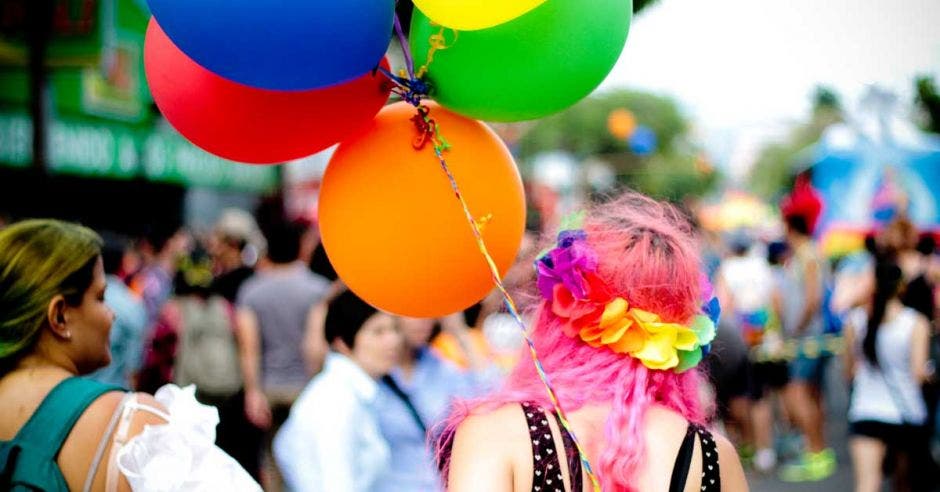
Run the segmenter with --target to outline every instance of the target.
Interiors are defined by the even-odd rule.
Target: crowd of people
[[[633,192],[587,209],[581,225],[535,242],[530,235],[506,281],[524,302],[528,333],[542,365],[533,365],[514,320],[501,310],[498,292],[471,310],[437,319],[410,319],[379,311],[349,291],[331,268],[311,224],[255,218],[242,210],[226,210],[211,230],[200,234],[182,230],[131,239],[52,220],[16,222],[0,230],[0,414],[16,416],[0,419],[0,485],[26,484],[47,490],[188,489],[203,484],[240,490],[356,491],[581,490],[595,483],[605,490],[740,490],[746,487],[742,465],[792,481],[822,481],[840,466],[825,431],[830,366],[840,364],[850,387],[850,452],[858,492],[879,490],[885,473],[891,473],[897,490],[932,490],[930,436],[934,434],[938,395],[931,363],[936,357],[936,288],[940,267],[932,236],[919,233],[902,213],[870,235],[866,251],[834,263],[822,256],[813,234],[818,214],[803,207],[783,207],[785,233],[778,238],[741,229],[709,239],[683,211]],[[549,375],[554,396],[548,395],[542,369]],[[568,415],[559,419],[555,398]],[[38,425],[56,430],[43,436]]]
[[[783,205],[784,235],[753,229],[738,229],[712,237],[713,276],[724,312],[711,366],[719,412],[745,463],[762,473],[777,472],[781,480],[794,482],[823,480],[834,473],[838,465],[825,428],[828,419],[845,420],[849,423],[849,452],[857,491],[880,491],[886,472],[892,476],[894,490],[935,490],[937,473],[931,442],[936,442],[937,404],[936,373],[940,263],[933,234],[918,231],[901,210],[874,226],[866,237],[865,250],[834,260],[824,257],[813,235],[820,208]],[[825,398],[840,383],[849,390],[848,415],[834,415]],[[795,201],[812,201],[812,190],[796,186]],[[842,378],[830,377],[832,364],[840,365]]]
[[[69,242],[86,241],[87,254],[99,258],[102,286],[92,285],[111,313],[105,355],[73,372],[100,392],[121,388],[137,390],[155,416],[171,418],[150,395],[188,390],[199,404],[215,408],[218,416],[210,431],[219,450],[232,457],[256,482],[269,490],[374,490],[380,483],[387,490],[426,490],[435,488],[440,480],[424,435],[457,397],[470,397],[492,384],[500,371],[491,364],[485,343],[460,312],[438,320],[401,318],[378,312],[344,288],[318,245],[315,228],[300,222],[270,220],[261,227],[250,213],[233,209],[225,211],[212,229],[201,235],[182,230],[131,238],[56,221],[22,221],[2,230],[9,236],[19,233],[24,244],[7,245],[5,275],[23,276],[0,284],[30,283],[34,272],[17,263],[24,254],[49,254],[45,251],[30,251],[29,238],[50,229],[58,231],[60,244],[42,244],[46,249],[65,248],[49,261],[85,261]],[[16,331],[23,320],[11,307],[12,297],[3,303],[4,330],[1,339],[12,344],[0,357],[5,363],[3,380],[18,373],[23,350],[33,347],[48,323],[37,318],[34,333]],[[356,462],[362,455],[376,473],[368,475],[369,466]],[[443,345],[440,351],[429,348],[433,338]],[[71,287],[61,284],[48,287],[53,290]],[[373,314],[382,322],[369,322]]]

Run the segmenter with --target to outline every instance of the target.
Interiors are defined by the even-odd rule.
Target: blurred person
[[[143,266],[133,277],[130,283],[131,289],[139,295],[143,302],[148,316],[148,325],[144,348],[143,363],[136,380],[138,391],[153,392],[164,385],[172,382],[172,370],[175,354],[176,334],[160,316],[161,310],[172,294],[173,282],[180,259],[191,250],[191,239],[187,231],[180,229],[168,235],[161,231],[152,231],[139,246],[143,260]]]
[[[814,481],[823,480],[835,472],[837,465],[834,451],[826,445],[824,431],[825,414],[824,410],[823,391],[826,369],[830,356],[821,354],[808,354],[803,350],[799,350],[795,358],[789,362],[789,382],[784,391],[790,417],[795,421],[805,440],[805,450],[796,462],[781,467],[780,478],[789,482]],[[801,347],[821,336],[824,331],[823,304],[825,284],[828,276],[826,263],[817,250],[812,238],[811,219],[799,214],[785,215],[786,237],[790,254],[784,269],[787,286],[784,290],[782,306],[782,316],[785,336]]]
[[[134,378],[142,363],[145,335],[147,324],[147,313],[141,300],[136,297],[121,279],[117,276],[122,268],[129,244],[118,237],[110,236],[104,242],[101,255],[107,283],[105,302],[115,315],[110,334],[111,363],[87,376],[102,383],[125,388],[134,388],[136,384]]]
[[[197,400],[214,407],[219,411],[219,423],[216,433],[216,444],[233,458],[256,479],[260,479],[260,455],[263,433],[249,422],[245,416],[244,397],[236,332],[234,306],[212,288],[212,262],[204,256],[194,255],[181,265],[175,278],[173,296],[162,309],[160,318],[166,330],[172,332],[175,345],[168,353],[172,353],[172,380],[180,386],[195,385]]]
[[[785,267],[790,255],[789,247],[785,241],[771,241],[767,247],[767,258],[774,280],[773,314],[777,315],[772,320],[772,329],[767,330],[761,345],[756,351],[761,357],[779,368],[778,377],[768,378],[769,388],[776,393],[781,404],[777,410],[781,413],[782,421],[778,422],[781,432],[775,447],[779,454],[778,458],[799,456],[803,450],[803,440],[797,424],[792,416],[795,412],[791,410],[795,406],[785,389],[790,382],[788,356],[784,340],[782,315],[784,308],[784,299],[790,288]],[[762,411],[759,407],[758,414]]]
[[[833,276],[833,293],[830,306],[833,312],[843,315],[854,308],[862,306],[868,303],[874,290],[874,267],[876,259],[879,255],[879,248],[873,231],[865,235],[863,249],[849,255],[841,260]]]
[[[370,306],[350,291],[339,294],[330,304],[325,319],[325,336],[331,348],[322,371],[310,381],[291,410],[289,417],[275,437],[274,453],[288,489],[294,491],[365,492],[376,490],[389,464],[390,454],[389,447],[379,428],[378,415],[381,409],[378,405],[379,379],[390,371],[396,363],[402,341],[394,317]]]
[[[881,491],[882,479],[882,464],[890,450],[899,461],[896,471],[895,490],[930,490],[934,479],[924,466],[928,457],[924,427],[928,413],[918,386],[925,380],[929,333],[928,321],[915,310],[903,305],[900,297],[903,279],[902,269],[894,263],[884,262],[875,267],[875,292],[868,307],[854,310],[847,317],[845,364],[846,377],[853,383],[848,415],[850,425],[850,449],[855,471],[856,492]]]
[[[781,388],[788,382],[788,371],[785,363],[770,361],[754,357],[764,342],[773,343],[775,321],[778,317],[774,305],[778,295],[774,275],[766,256],[751,255],[751,240],[742,230],[729,240],[730,256],[724,260],[718,270],[716,278],[716,292],[728,320],[741,335],[750,355],[749,362],[748,392],[749,404],[745,415],[735,415],[736,419],[749,419],[751,439],[747,444],[753,454],[753,464],[757,470],[765,473],[771,471],[776,465],[777,458],[773,446],[773,414],[769,399],[768,390]]]
[[[242,385],[235,331],[235,316],[233,306],[222,296],[212,291],[211,284],[213,279],[209,263],[196,258],[187,262],[186,266],[180,268],[176,276],[174,297],[164,306],[163,316],[171,322],[179,340],[174,366],[173,379],[180,386],[196,384],[197,398],[206,403],[219,407],[239,390]]]
[[[138,245],[142,258],[142,264],[140,270],[135,272],[129,284],[134,292],[143,300],[148,316],[148,320],[151,324],[156,321],[161,307],[169,298],[172,292],[172,286],[178,260],[190,250],[190,238],[186,230],[180,229],[169,234],[164,231],[156,230],[150,231]]]
[[[266,255],[269,265],[245,282],[239,292],[237,300],[237,336],[245,395],[245,413],[250,422],[265,432],[268,443],[286,418],[290,409],[309,379],[308,362],[305,357],[305,336],[310,328],[313,310],[330,290],[329,282],[313,273],[299,259],[303,228],[297,224],[283,223],[270,226],[266,232],[268,246]],[[277,482],[276,470],[268,466],[272,482]]]
[[[751,402],[749,398],[751,371],[748,348],[736,325],[728,321],[727,317],[723,317],[718,324],[715,338],[712,343],[711,351],[704,360],[714,390],[715,410],[715,417],[724,424],[727,435],[738,445],[742,461],[749,462],[753,460],[754,450],[750,447],[754,441],[753,425],[751,415]]]
[[[232,303],[236,302],[238,292],[243,283],[254,274],[254,266],[264,248],[264,239],[253,218],[249,213],[239,209],[225,209],[213,228],[209,243],[209,251],[213,259],[215,276],[210,289]]]
[[[196,403],[191,390],[168,385],[154,396],[131,392],[82,377],[110,363],[109,336],[115,313],[105,304],[107,281],[100,252],[101,238],[88,228],[53,220],[30,220],[11,225],[0,233],[0,416],[0,489],[7,490],[240,490],[261,490],[235,461],[212,444],[216,416],[214,410]]]
[[[915,226],[907,218],[898,218],[889,223],[880,235],[884,257],[893,260],[901,268],[903,275],[903,293],[901,299],[903,304],[919,312],[929,320],[933,320],[936,314],[933,280],[930,275],[931,258],[935,245],[931,236],[925,236],[924,240],[919,240],[919,234]]]
[[[223,211],[213,227],[208,242],[208,249],[212,258],[214,275],[209,291],[224,298],[232,307],[236,302],[240,287],[255,273],[255,267],[265,249],[265,240],[251,214],[241,209],[231,208]],[[219,402],[220,420],[217,443],[224,450],[233,456],[255,479],[260,479],[260,455],[264,434],[246,417],[244,388],[239,365],[238,372],[239,389],[233,394],[225,397]]]
[[[901,302],[924,316],[928,321],[931,328],[931,344],[940,343],[936,338],[937,305],[936,272],[934,268],[934,252],[936,245],[932,235],[919,236],[918,230],[910,220],[902,216],[896,218],[886,225],[877,238],[881,249],[881,257],[887,261],[895,262],[902,270]],[[929,415],[936,415],[940,387],[935,376],[937,363],[940,362],[940,350],[934,348],[931,352],[931,362],[934,366],[922,389]],[[926,427],[927,433],[933,433],[935,426],[935,419],[929,418]]]
[[[331,263],[321,242],[318,241],[311,256],[309,267],[316,274],[332,283],[327,293],[314,308],[309,315],[308,328],[304,341],[304,352],[308,374],[312,376],[317,374],[322,368],[326,355],[329,351],[329,346],[326,342],[323,326],[329,302],[338,295],[346,290],[346,286],[339,277]]]
[[[385,492],[399,491],[403,492],[442,490],[442,483],[431,451],[428,447],[428,433],[444,416],[455,397],[470,397],[484,385],[483,375],[475,371],[463,371],[439,355],[428,345],[435,332],[435,323],[440,323],[445,332],[455,333],[455,338],[463,338],[468,329],[459,313],[439,320],[408,318],[399,318],[398,323],[403,339],[397,365],[391,372],[381,378],[376,407],[382,409],[378,416],[379,427],[391,449],[391,460],[389,470],[377,483],[374,490]]]
[[[538,260],[538,294],[530,336],[560,401],[603,490],[699,490],[746,490],[744,475],[733,447],[725,438],[711,435],[703,426],[706,417],[699,400],[700,376],[694,366],[713,330],[713,303],[702,309],[706,292],[697,247],[687,218],[671,206],[629,192],[586,213],[582,227],[560,232],[557,245]],[[439,446],[439,456],[449,491],[583,490],[585,480],[571,433],[560,425],[533,362],[524,357],[497,393],[459,404],[447,419]],[[677,343],[691,352],[680,370]],[[694,323],[700,329],[702,339],[687,326]]]

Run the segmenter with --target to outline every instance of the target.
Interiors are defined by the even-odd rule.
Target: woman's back
[[[534,454],[532,429],[527,420],[523,406],[509,404],[488,413],[468,417],[459,428],[454,439],[449,477],[449,491],[454,492],[469,490],[507,491],[571,490],[570,467],[565,465],[570,455],[561,444],[563,440],[556,419],[547,417],[542,422],[550,426],[552,435],[550,440],[556,444],[548,454],[557,454],[563,480],[561,484],[554,481],[540,480],[535,464],[547,458]],[[646,458],[630,481],[637,491],[670,491],[674,468],[690,424],[678,414],[664,407],[654,405],[647,412],[644,426],[641,431]],[[611,409],[609,405],[587,405],[568,414],[570,424],[592,462],[601,454],[606,445],[605,428]],[[725,438],[719,437],[713,441],[707,438],[706,447],[717,444],[721,482],[727,490],[746,490],[746,481],[732,445]],[[704,458],[700,440],[695,439],[690,463],[683,491],[716,490],[702,483]],[[580,481],[584,491],[592,491],[592,485],[585,475]],[[487,458],[481,459],[480,449],[488,449]],[[474,459],[461,459],[462,454],[474,456]],[[722,456],[735,458],[723,460]],[[533,485],[537,481],[543,485]]]

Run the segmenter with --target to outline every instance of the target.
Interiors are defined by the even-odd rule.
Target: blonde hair
[[[82,226],[57,220],[43,219],[19,222],[0,231],[0,371],[8,367],[32,348],[45,321],[49,304],[55,296],[62,295],[70,305],[80,304],[82,296],[91,284],[96,262],[100,255],[102,240],[94,231]]]

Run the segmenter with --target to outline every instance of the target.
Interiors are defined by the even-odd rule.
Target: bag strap
[[[381,380],[401,401],[405,405],[415,422],[421,430],[422,432],[426,434],[428,430],[427,426],[409,397],[399,386],[391,375],[386,375],[381,378]]]
[[[73,427],[88,406],[103,394],[114,391],[125,391],[121,388],[78,377],[71,377],[61,382],[53,388],[27,422],[20,430],[13,440],[21,442],[25,441],[44,450],[48,459],[54,460]]]
[[[30,418],[11,441],[0,442],[0,488],[20,490],[58,490],[66,487],[56,460],[59,451],[77,421],[91,403],[103,394],[112,391],[121,391],[121,388],[76,377],[72,377],[62,381],[51,390]]]

